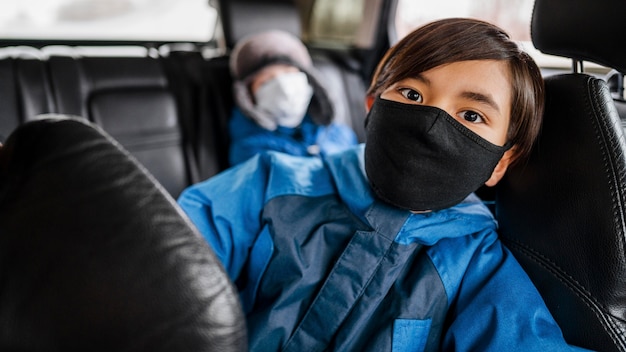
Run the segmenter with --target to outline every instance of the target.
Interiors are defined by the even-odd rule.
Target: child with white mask
[[[288,33],[276,30],[270,30],[243,38],[234,48],[230,58],[230,69],[234,81],[233,86],[235,105],[229,124],[231,143],[229,154],[230,165],[235,165],[261,152],[272,150],[298,156],[310,156],[325,155],[341,151],[357,143],[356,135],[351,128],[333,121],[334,111],[327,91],[320,82],[307,49],[299,39]]]
[[[274,123],[279,126],[294,128],[300,125],[306,113],[313,94],[313,89],[309,83],[305,73],[292,66],[278,64],[269,66],[263,73],[267,74],[270,73],[275,76],[266,80],[255,89],[253,88],[255,102],[258,109]]]

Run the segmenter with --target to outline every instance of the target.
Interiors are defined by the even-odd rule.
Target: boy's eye
[[[474,111],[468,110],[459,113],[459,116],[465,120],[469,122],[476,123],[480,123],[484,122],[482,116],[478,113]]]
[[[423,99],[420,93],[410,88],[400,88],[399,91],[406,99],[419,103],[421,103]]]

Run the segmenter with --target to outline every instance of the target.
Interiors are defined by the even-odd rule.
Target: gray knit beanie
[[[321,84],[307,49],[300,39],[289,33],[277,30],[271,30],[243,37],[232,50],[229,64],[234,83],[233,90],[235,101],[243,113],[263,127],[269,130],[273,130],[277,127],[273,119],[255,108],[254,102],[250,91],[249,86],[255,75],[268,66],[281,63],[291,65],[296,67],[306,74],[314,92],[313,97],[309,106],[308,112],[315,123],[323,125],[329,124],[333,118],[333,109],[327,91]]]

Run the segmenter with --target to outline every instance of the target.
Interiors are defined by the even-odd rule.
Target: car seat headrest
[[[232,49],[239,40],[248,35],[274,29],[284,31],[292,34],[299,38],[301,37],[301,24],[298,10],[295,4],[292,0],[220,0],[220,7],[221,17],[223,24],[225,40],[228,48]]]
[[[14,131],[0,150],[0,283],[0,350],[32,351],[39,350],[140,351],[237,351],[246,349],[245,322],[236,291],[213,252],[175,202],[133,158],[116,142],[98,128],[82,120],[54,118],[25,123]]]
[[[543,53],[570,58],[581,61],[588,61],[616,69],[622,73],[626,73],[626,36],[626,22],[623,17],[626,12],[626,2],[622,0],[600,0],[596,1],[584,0],[535,0],[531,28],[531,35],[534,46]],[[625,39],[621,42],[615,42],[616,37]]]

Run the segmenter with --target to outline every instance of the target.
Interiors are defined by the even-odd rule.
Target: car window
[[[498,25],[507,31],[513,39],[521,41],[530,41],[530,18],[534,0],[476,0],[472,1],[460,0],[442,0],[438,1],[410,0],[399,0],[396,16],[396,29],[399,37],[402,37],[415,28],[432,20],[448,17],[469,17],[478,18]]]
[[[315,46],[341,48],[369,48],[373,43],[379,9],[382,0],[315,0],[309,11],[304,14],[303,39],[309,44]]]
[[[469,17],[481,19],[495,24],[501,27],[531,55],[540,67],[544,69],[570,69],[572,65],[572,60],[544,54],[536,49],[531,42],[530,25],[534,0],[439,0],[435,1],[429,0],[398,0],[395,19],[395,39],[398,40],[414,29],[433,20],[450,17]],[[600,73],[607,73],[608,69],[595,64],[585,63],[585,68]]]
[[[363,0],[346,0],[337,2],[333,0],[319,0],[314,3],[311,15],[311,22],[308,33],[310,41],[317,42],[332,42],[348,44],[353,43],[360,22],[362,18],[363,4]]]
[[[0,38],[7,39],[51,40],[95,40],[118,41],[205,42],[213,40],[216,32],[217,13],[208,0],[20,0],[22,1],[0,1]]]

